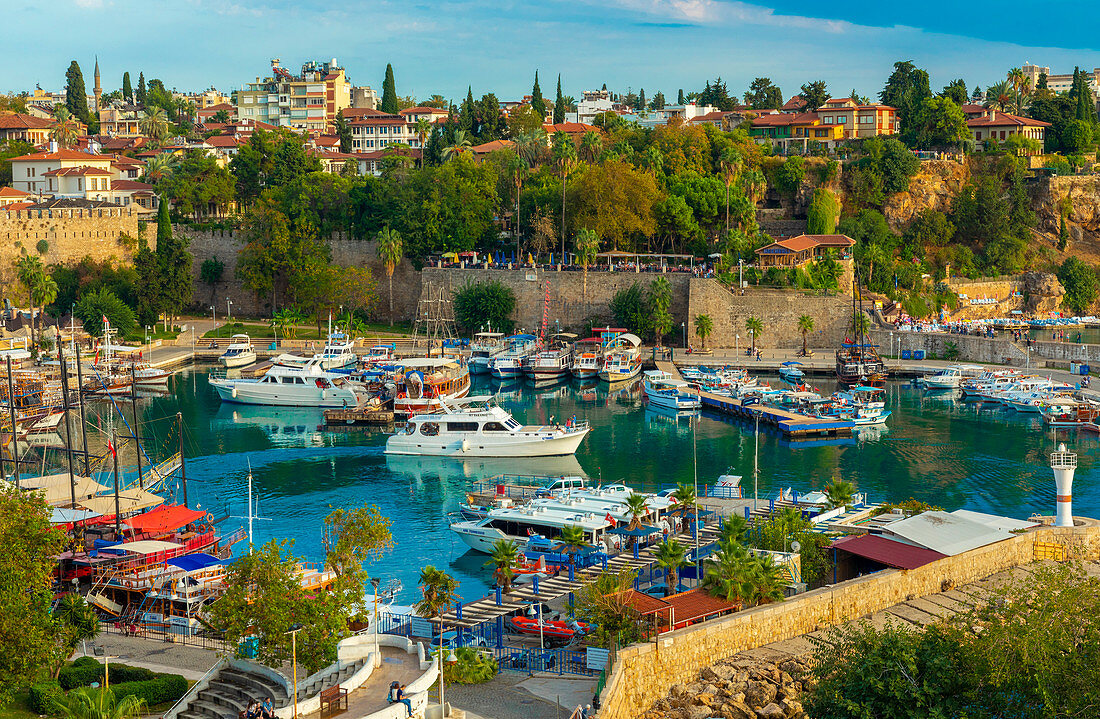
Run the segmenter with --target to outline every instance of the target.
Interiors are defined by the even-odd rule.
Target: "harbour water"
[[[575,416],[592,421],[593,430],[574,458],[457,461],[439,458],[400,458],[384,456],[385,433],[360,429],[325,430],[320,410],[223,405],[207,382],[208,369],[190,368],[177,373],[170,382],[171,394],[153,399],[144,409],[146,423],[156,428],[156,419],[183,412],[190,501],[218,516],[231,515],[222,525],[223,534],[247,523],[247,475],[251,465],[258,508],[253,532],[257,544],[276,538],[294,539],[294,552],[316,562],[322,559],[321,524],[331,507],[376,504],[391,521],[396,546],[371,569],[385,580],[397,576],[404,585],[399,602],[414,601],[419,568],[429,563],[449,571],[460,580],[460,596],[468,602],[488,592],[489,570],[482,567],[486,556],[468,552],[447,528],[471,481],[501,473],[584,474],[603,483],[621,482],[641,490],[656,490],[698,477],[699,489],[727,471],[745,476],[742,485],[750,497],[753,490],[754,427],[747,422],[703,414],[693,431],[691,419],[663,415],[644,407],[640,385],[609,391],[606,384],[580,386],[573,382],[540,389],[518,382],[498,389],[499,402],[523,422],[538,423]],[[964,508],[1019,517],[1054,512],[1055,489],[1048,463],[1054,440],[1037,414],[1022,415],[931,395],[901,383],[888,386],[887,403],[893,413],[885,429],[867,431],[852,439],[794,444],[760,426],[758,495],[764,500],[787,486],[800,491],[823,487],[836,477],[852,481],[874,501],[919,499],[950,509]],[[1100,443],[1095,435],[1060,429],[1058,439],[1080,454],[1074,497],[1075,513],[1094,516],[1100,511],[1100,490],[1097,485]],[[501,386],[488,380],[477,380],[472,393],[489,394]],[[821,391],[833,391],[829,383],[821,382]]]

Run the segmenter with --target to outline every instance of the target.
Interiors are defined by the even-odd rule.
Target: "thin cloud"
[[[611,0],[610,4],[627,10],[670,19],[691,22],[698,25],[721,26],[748,24],[764,25],[773,27],[811,29],[832,33],[843,33],[858,27],[846,21],[790,15],[777,14],[773,9],[742,2],[721,2],[717,0]]]

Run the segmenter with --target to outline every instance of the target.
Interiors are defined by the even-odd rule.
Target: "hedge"
[[[95,682],[103,684],[103,664],[91,657],[81,657],[71,665],[63,668],[59,673],[58,682],[63,689],[68,690],[84,686],[88,686]],[[110,684],[119,684],[151,680],[155,678],[155,673],[148,669],[140,667],[134,667],[123,664],[110,664]]]
[[[33,713],[40,715],[51,715],[57,713],[57,705],[64,702],[66,696],[57,681],[49,680],[31,686],[29,691],[28,706]]]
[[[123,697],[132,695],[144,700],[148,707],[169,702],[174,702],[184,695],[188,689],[188,681],[180,675],[172,674],[160,674],[156,678],[143,681],[134,681],[118,684],[111,684],[111,689],[116,701],[120,701]]]

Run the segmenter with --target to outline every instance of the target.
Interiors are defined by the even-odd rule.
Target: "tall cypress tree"
[[[66,73],[66,105],[70,113],[84,123],[88,123],[90,116],[85,85],[81,70],[77,61],[73,59]]]
[[[173,237],[168,210],[169,203],[166,197],[161,196],[157,222],[157,244],[156,253],[160,276],[161,309],[171,315],[178,313],[191,299],[193,288],[191,274],[192,254],[187,251],[186,240],[181,237]]]
[[[147,94],[145,81],[143,71],[139,71],[139,80],[136,95],[137,104],[144,106],[146,99],[146,94]]]
[[[679,89],[678,92],[677,104],[681,106],[685,104],[685,98],[683,89]]]
[[[130,76],[128,72],[125,71],[122,82],[122,93],[124,98],[129,102],[133,102],[133,91]]]
[[[646,109],[647,103],[644,88],[641,88],[638,97],[637,102],[635,107],[636,111],[642,112]]]
[[[539,85],[538,76],[538,72],[536,69],[532,93],[531,106],[538,111],[541,115],[545,116],[545,102]]]
[[[390,114],[397,114],[399,110],[398,97],[396,91],[394,76],[392,65],[388,63],[386,68],[383,86],[383,95],[379,109],[383,112]]]
[[[566,110],[566,105],[562,91],[560,73],[558,73],[556,96],[553,113],[553,123],[563,123]]]
[[[472,91],[472,86],[468,86],[468,93],[467,97],[463,102],[460,110],[459,125],[459,129],[465,130],[470,135],[476,135],[478,131],[475,120],[475,106]]]

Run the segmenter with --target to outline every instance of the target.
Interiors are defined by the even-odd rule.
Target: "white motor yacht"
[[[925,376],[918,379],[917,384],[927,390],[951,390],[958,389],[964,380],[980,377],[984,371],[982,367],[975,365],[958,364],[947,367],[934,374]]]
[[[602,542],[605,530],[614,525],[606,516],[592,512],[527,506],[522,507],[504,507],[490,510],[486,518],[475,521],[462,521],[451,524],[450,529],[457,534],[462,541],[476,551],[491,553],[496,542],[503,540],[513,540],[522,546],[532,534],[537,534],[552,540],[560,536],[562,528],[573,525],[584,530],[586,543],[598,547]]]
[[[651,405],[679,411],[698,409],[701,405],[700,396],[696,393],[685,391],[691,386],[686,382],[675,379],[667,372],[660,370],[645,371],[644,380],[644,391]]]
[[[274,364],[263,377],[246,379],[212,378],[208,381],[224,402],[235,402],[244,404],[332,408],[357,406],[361,399],[366,399],[367,393],[344,377],[332,375],[324,371],[317,359],[300,368]]]
[[[589,430],[588,422],[580,421],[574,424],[523,426],[501,407],[489,404],[487,396],[468,399],[456,408],[445,405],[442,414],[421,414],[411,417],[403,428],[387,439],[385,454],[424,455],[458,457],[526,457],[573,455]],[[485,402],[481,407],[473,406]]]
[[[480,332],[475,334],[470,345],[471,354],[468,362],[470,374],[489,374],[489,361],[493,358],[507,350],[508,346],[504,341],[504,333],[494,332]]]
[[[314,360],[318,360],[322,369],[334,369],[356,364],[357,356],[353,350],[356,340],[341,332],[333,332],[329,334],[328,339],[322,351],[314,356]]]
[[[231,341],[226,350],[219,358],[219,362],[226,368],[231,368],[242,367],[251,364],[256,361],[257,357],[251,342],[250,337],[246,334],[236,334],[231,337]]]

